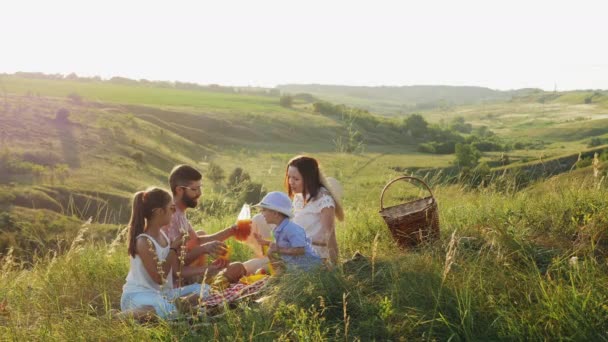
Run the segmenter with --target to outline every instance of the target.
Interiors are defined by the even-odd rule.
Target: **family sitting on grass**
[[[236,224],[212,234],[194,230],[186,215],[187,208],[196,208],[202,192],[202,174],[189,165],[178,165],[170,172],[169,181],[171,192],[158,188],[152,188],[135,193],[128,231],[128,253],[130,257],[130,268],[122,293],[120,318],[131,317],[138,320],[146,320],[156,316],[163,318],[175,318],[179,313],[192,312],[217,291],[228,288],[245,277],[254,274],[279,274],[286,271],[297,270],[307,272],[319,267],[330,267],[338,262],[338,249],[335,231],[335,218],[342,220],[344,215],[340,202],[340,186],[335,180],[324,178],[316,159],[299,155],[288,162],[285,177],[286,193],[276,191],[268,193],[256,206],[261,213],[253,217],[249,236],[243,237]],[[256,257],[245,262],[229,262],[229,248],[223,242],[229,238],[238,236],[251,246]],[[214,257],[213,263],[207,260],[208,256]]]

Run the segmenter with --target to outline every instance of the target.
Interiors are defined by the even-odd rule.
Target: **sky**
[[[0,0],[0,73],[23,71],[66,74],[74,72],[80,76],[125,77],[136,79],[160,80],[229,85],[272,87],[279,84],[328,84],[377,86],[428,85],[472,85],[504,90],[532,87],[548,90],[608,89],[608,0],[551,1],[435,0],[400,1],[314,0],[181,1],[95,0],[66,1]]]

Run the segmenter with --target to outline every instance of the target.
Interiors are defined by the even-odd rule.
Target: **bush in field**
[[[213,162],[210,162],[207,171],[206,175],[209,180],[216,184],[220,184],[225,178],[225,174],[223,169],[217,164]]]
[[[589,147],[594,147],[599,146],[603,144],[604,144],[604,140],[598,137],[595,137],[591,139],[587,145]]]
[[[469,144],[464,144],[458,143],[455,147],[456,158],[455,163],[461,168],[471,168],[475,167],[478,163],[480,156],[481,158],[481,153],[473,146]]]
[[[246,203],[258,203],[263,197],[266,193],[262,184],[260,183],[248,182],[244,189],[241,196],[240,201]]]
[[[583,168],[586,167],[591,166],[592,162],[592,159],[590,158],[582,158],[577,161],[575,165],[577,169]]]
[[[291,108],[293,104],[293,97],[290,95],[282,95],[280,98],[280,105],[283,107],[287,108]]]
[[[466,123],[464,118],[462,117],[455,117],[450,124],[450,129],[458,132],[467,134],[471,133],[472,129],[472,125],[470,123]]]
[[[490,137],[496,134],[487,127],[488,126],[483,125],[478,127],[477,127],[473,130],[473,134],[480,137],[484,138],[485,137]]]
[[[65,108],[59,108],[56,113],[55,120],[58,122],[69,122],[69,117],[68,119],[70,112]]]
[[[241,168],[237,166],[229,176],[226,184],[228,189],[232,191],[236,191],[240,190],[240,189],[244,183],[252,181],[250,175]]]
[[[415,137],[421,137],[427,134],[428,124],[424,118],[419,114],[413,114],[409,116],[404,120],[404,126],[406,131],[408,135]]]
[[[432,154],[436,153],[436,150],[433,144],[431,143],[420,143],[417,148],[418,152],[427,153],[432,153]]]
[[[142,152],[139,151],[132,153],[130,156],[132,159],[141,164],[145,163],[144,162],[144,155]]]

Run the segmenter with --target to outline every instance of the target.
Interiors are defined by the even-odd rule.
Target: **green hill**
[[[380,215],[380,192],[392,178],[414,171],[454,168],[454,154],[419,153],[416,145],[422,138],[407,130],[403,118],[388,118],[350,107],[331,105],[332,113],[315,112],[307,96],[297,97],[293,108],[280,107],[279,94],[238,92],[228,89],[142,82],[48,79],[1,75],[0,110],[0,339],[14,340],[513,340],[603,340],[608,332],[608,282],[606,228],[608,221],[606,169],[594,175],[590,167],[574,169],[570,166],[594,136],[601,143],[607,134],[603,93],[532,93],[504,100],[429,109],[421,113],[437,131],[449,130],[453,118],[462,116],[473,130],[485,126],[501,144],[522,145],[510,151],[487,151],[481,156],[499,173],[498,159],[504,153],[511,155],[510,169],[534,170],[553,166],[560,176],[532,180],[529,187],[510,187],[508,177],[496,176],[497,182],[475,187],[465,183],[442,183],[440,175],[426,176],[439,207],[441,240],[409,251],[397,247]],[[264,304],[238,303],[217,318],[181,316],[176,321],[147,324],[112,319],[111,310],[120,308],[120,296],[129,265],[123,232],[129,213],[132,193],[153,185],[166,187],[168,171],[177,163],[190,163],[204,172],[202,204],[188,214],[195,227],[212,233],[234,222],[241,203],[258,201],[262,192],[282,189],[287,160],[299,153],[310,153],[319,159],[325,172],[343,183],[346,220],[336,226],[343,268],[273,279]],[[386,192],[384,206],[400,204],[429,192],[399,181]],[[347,139],[353,132],[363,137],[364,149],[349,153],[337,151],[338,138]],[[229,239],[233,261],[247,260],[252,254],[244,245]],[[238,167],[251,178],[239,188],[229,185],[225,178]],[[493,93],[480,89],[464,89],[467,99],[491,98]],[[211,162],[225,174],[222,180],[210,181]],[[358,261],[347,261],[358,250],[367,257]],[[474,135],[462,132],[462,139]],[[421,90],[420,96],[433,96]]]
[[[500,91],[482,87],[464,86],[402,86],[398,87],[392,86],[369,87],[357,86],[322,85],[302,85],[289,84],[277,86],[281,91],[294,94],[307,93],[324,100],[336,103],[341,103],[365,109],[387,115],[395,115],[437,108],[508,100],[515,96],[535,91],[524,89],[516,91]]]

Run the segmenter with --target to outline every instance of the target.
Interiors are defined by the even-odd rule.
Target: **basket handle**
[[[402,176],[392,180],[387,184],[385,186],[382,191],[380,201],[381,206],[381,210],[384,210],[383,201],[383,199],[385,192],[389,187],[391,185],[397,181],[407,179],[411,184],[411,180],[415,180],[423,184],[429,192],[432,198],[434,199],[433,193],[432,192],[429,186],[422,180],[418,178],[409,176]]]

